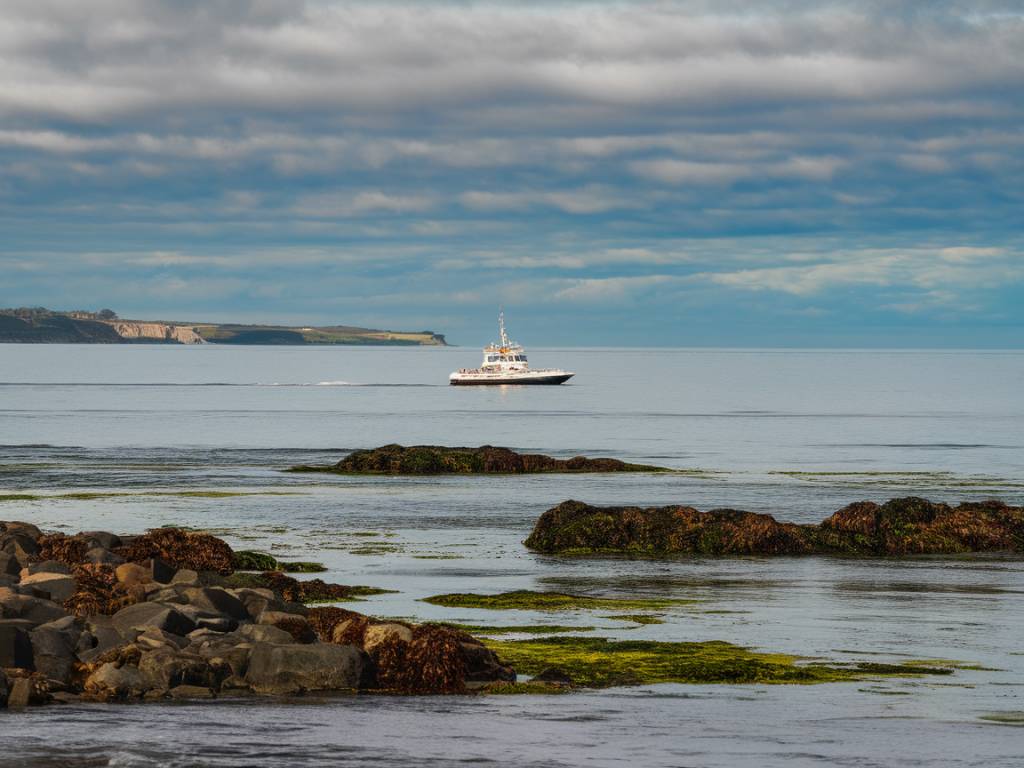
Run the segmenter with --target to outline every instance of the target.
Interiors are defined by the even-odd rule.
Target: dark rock
[[[138,668],[147,689],[172,689],[181,685],[192,685],[206,687],[219,687],[219,681],[230,674],[230,669],[219,670],[214,668],[207,659],[195,653],[166,648],[161,648],[144,653],[139,660]]]
[[[175,568],[159,558],[151,558],[141,564],[149,570],[152,581],[164,584],[169,584],[172,580],[176,572]]]
[[[0,575],[6,575],[14,577],[19,577],[22,568],[22,564],[15,555],[4,551],[0,551]]]
[[[48,572],[39,572],[34,574],[23,576],[20,583],[21,588],[30,586],[45,591],[52,602],[62,603],[74,595],[77,590],[77,580],[72,576],[64,573]]]
[[[127,636],[130,630],[137,628],[143,630],[153,627],[178,635],[185,636],[195,628],[195,622],[174,606],[162,603],[147,602],[131,605],[122,609],[112,616],[112,624],[123,636]]]
[[[253,649],[245,679],[255,692],[266,695],[279,695],[318,691],[357,690],[363,686],[370,669],[370,662],[365,653],[355,647],[321,643],[306,645],[295,644],[283,645],[258,642]]]
[[[355,451],[336,464],[331,470],[339,473],[422,475],[453,474],[493,474],[664,471],[663,467],[629,464],[618,460],[602,458],[592,459],[580,456],[567,460],[562,460],[539,454],[520,454],[506,448],[487,446],[476,447],[406,446],[392,444],[372,449]]]
[[[239,626],[239,622],[231,617],[223,616],[215,617],[199,617],[196,621],[197,627],[211,630],[218,633],[229,633],[235,631]]]
[[[31,639],[35,669],[46,677],[67,684],[70,680],[78,659],[76,651],[85,626],[85,621],[77,617],[69,616],[40,626],[32,630]]]
[[[10,710],[20,710],[29,706],[32,702],[34,694],[32,681],[28,678],[15,678],[11,683],[7,701],[7,708]]]
[[[37,541],[42,535],[41,530],[36,526],[30,523],[19,521],[11,521],[4,523],[0,523],[0,535],[8,533],[22,533]]]
[[[1024,551],[1024,507],[1010,507],[998,501],[960,504],[957,508],[912,497],[892,500],[881,506],[868,501],[849,505],[817,525],[799,525],[777,522],[772,516],[732,510],[701,512],[689,507],[597,507],[569,500],[543,513],[525,543],[529,548],[546,553],[589,553],[612,552],[648,554],[755,555],[786,555],[829,554],[882,556],[979,552]]]
[[[137,666],[131,664],[112,661],[101,665],[89,675],[84,684],[84,691],[94,697],[102,700],[109,699],[138,698],[148,691],[151,687]]]
[[[19,619],[0,619],[0,668],[9,668],[34,669],[33,662],[33,650],[30,632],[33,626],[31,622]]]
[[[20,560],[26,556],[30,557],[38,554],[41,549],[37,541],[38,537],[34,537],[28,533],[21,531],[9,531],[0,535],[0,551],[16,555]]]
[[[40,625],[63,617],[68,614],[57,604],[45,599],[29,595],[16,593],[9,589],[0,588],[0,614],[1,618],[24,619],[35,625]]]
[[[110,550],[102,547],[93,547],[86,552],[85,557],[86,562],[105,565],[116,566],[123,564],[125,562],[123,558]]]
[[[188,604],[202,611],[206,611],[213,614],[227,616],[237,621],[248,620],[250,616],[244,604],[236,597],[224,589],[220,588],[186,587],[181,593]]]
[[[90,544],[94,547],[98,547],[107,550],[112,550],[122,545],[122,539],[118,536],[112,533],[103,531],[87,531],[80,534]]]
[[[460,643],[465,666],[464,679],[467,686],[471,687],[475,684],[485,684],[499,681],[512,682],[516,681],[516,674],[512,668],[501,663],[493,652],[478,641],[473,640]]]

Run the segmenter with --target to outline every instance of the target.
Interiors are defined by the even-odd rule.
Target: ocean
[[[449,371],[479,362],[476,348],[436,348],[0,345],[0,519],[24,519],[50,529],[134,532],[169,524],[208,528],[235,546],[326,563],[325,580],[395,589],[353,606],[373,615],[482,624],[554,623],[596,627],[587,634],[618,639],[723,640],[760,650],[838,661],[952,660],[963,666],[949,676],[801,686],[739,685],[657,685],[548,696],[413,697],[310,697],[281,701],[56,706],[0,715],[1,765],[598,766],[1018,766],[1024,750],[1024,562],[1005,557],[879,559],[807,558],[568,559],[532,554],[521,543],[542,511],[570,497],[591,503],[741,508],[797,522],[816,522],[849,502],[915,495],[942,502],[989,498],[1024,504],[1024,351],[637,349],[531,349],[531,364],[576,370],[576,377],[561,387],[460,388],[446,386]],[[681,470],[670,474],[405,478],[283,473],[289,465],[334,463],[349,450],[389,443],[502,446],[560,456],[608,456]],[[663,624],[642,626],[586,611],[539,613],[443,608],[421,600],[444,592],[500,592],[513,589],[556,590],[599,596],[679,598],[693,602],[665,611]]]

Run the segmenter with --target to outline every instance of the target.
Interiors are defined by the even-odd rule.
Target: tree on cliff
[[[112,310],[107,308],[103,308],[97,313],[97,317],[101,320],[114,320],[118,319],[118,315]]]

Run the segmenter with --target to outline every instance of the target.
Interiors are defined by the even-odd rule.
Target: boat
[[[503,311],[499,315],[499,327],[500,341],[496,344],[491,344],[483,349],[483,361],[478,369],[461,369],[451,374],[448,381],[452,385],[559,385],[573,377],[575,373],[557,369],[530,369],[524,348],[519,344],[510,340],[506,334]]]

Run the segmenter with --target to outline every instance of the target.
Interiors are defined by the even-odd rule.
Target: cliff
[[[426,331],[414,332],[371,329],[349,326],[297,327],[230,324],[191,323],[121,319],[109,309],[98,313],[82,311],[62,312],[39,308],[0,309],[0,343],[151,343],[196,344],[207,343],[249,345],[373,345],[396,346],[446,346],[444,335]]]

